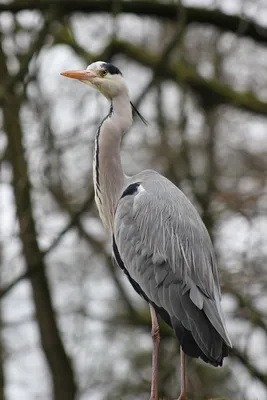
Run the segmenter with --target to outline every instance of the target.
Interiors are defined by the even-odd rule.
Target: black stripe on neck
[[[111,116],[113,112],[113,105],[111,101],[111,103],[109,112],[106,116],[102,121],[98,129],[96,134],[95,151],[95,161],[96,179],[96,184],[98,188],[99,191],[101,191],[100,187],[99,168],[99,140],[101,129],[102,126],[105,121],[106,120],[111,117]]]

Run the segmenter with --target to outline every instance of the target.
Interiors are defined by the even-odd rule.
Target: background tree
[[[135,295],[119,269],[112,263],[110,243],[98,219],[94,203],[92,181],[92,153],[95,131],[108,106],[102,97],[75,82],[64,80],[59,74],[62,70],[80,68],[96,60],[112,61],[122,70],[130,88],[132,99],[149,121],[149,129],[137,121],[122,143],[124,164],[129,175],[151,167],[166,175],[186,193],[199,210],[212,237],[216,248],[223,292],[223,303],[234,348],[223,369],[215,369],[195,360],[188,360],[191,398],[197,400],[224,396],[235,400],[264,399],[267,395],[267,330],[266,267],[267,249],[266,184],[267,154],[266,121],[267,5],[259,0],[243,0],[234,6],[229,2],[197,2],[197,7],[185,2],[80,0],[22,0],[0,3],[0,77],[1,131],[0,136],[1,188],[1,289],[0,399],[94,399],[147,399],[149,393],[151,346],[149,313],[146,304]],[[178,389],[178,344],[169,329],[162,325],[160,389],[162,397],[176,398]]]

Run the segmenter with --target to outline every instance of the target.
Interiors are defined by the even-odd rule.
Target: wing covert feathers
[[[124,271],[135,290],[151,304],[167,324],[173,328],[184,352],[192,357],[201,357],[204,361],[216,366],[222,365],[224,357],[228,356],[228,347],[232,347],[226,329],[220,302],[220,290],[217,269],[211,241],[204,225],[193,206],[178,188],[165,178],[153,171],[145,171],[129,181],[132,186],[125,189],[123,197],[119,200],[115,215],[113,247],[114,255],[119,265]],[[142,184],[142,190],[138,190],[134,183]]]

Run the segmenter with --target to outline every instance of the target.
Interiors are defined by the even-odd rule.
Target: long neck
[[[132,123],[132,113],[131,106],[127,89],[121,95],[112,99],[111,105],[109,113],[102,122],[97,132],[95,140],[94,169],[94,179],[95,197],[100,216],[104,225],[112,232],[113,228],[114,216],[115,209],[124,185],[125,177],[122,167],[120,155],[120,146],[122,136]]]

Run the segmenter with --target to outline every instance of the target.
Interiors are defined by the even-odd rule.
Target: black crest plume
[[[148,126],[149,124],[148,122],[141,114],[133,104],[134,103],[130,102],[131,105],[133,110],[134,110],[134,111],[145,125]]]

